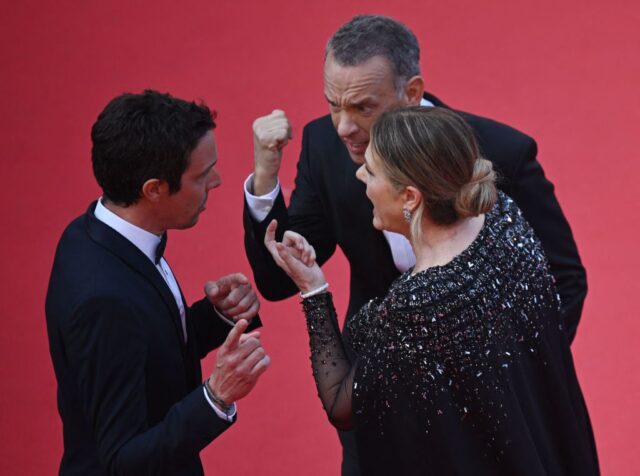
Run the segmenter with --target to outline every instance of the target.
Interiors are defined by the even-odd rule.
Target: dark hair
[[[190,155],[204,135],[215,127],[215,116],[206,105],[189,102],[151,90],[146,90],[141,94],[125,93],[111,100],[98,117],[91,130],[93,171],[106,199],[122,206],[134,205],[140,197],[142,185],[149,179],[156,178],[167,182],[171,193],[180,190],[182,175],[188,166]]]
[[[419,237],[422,217],[425,208],[431,219],[437,224],[448,225],[460,219],[478,215],[490,211],[496,201],[495,175],[491,162],[481,157],[477,141],[471,128],[459,115],[446,108],[415,106],[386,112],[374,123],[371,132],[371,144],[389,180],[397,187],[412,185],[419,189],[423,196],[422,205],[412,214],[412,237]]]
[[[372,15],[358,15],[340,27],[332,36],[327,43],[325,51],[325,59],[330,54],[341,66],[357,66],[376,56],[382,56],[388,60],[395,76],[394,81],[396,88],[400,89],[407,80],[413,76],[420,74],[419,58],[420,54],[419,44],[414,34],[403,24],[389,17]]]

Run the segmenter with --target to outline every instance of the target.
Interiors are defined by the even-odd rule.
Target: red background
[[[55,404],[55,379],[49,358],[44,315],[44,297],[56,242],[66,224],[100,194],[91,174],[89,130],[99,111],[115,95],[151,87],[189,99],[200,98],[219,111],[217,139],[224,185],[210,195],[208,210],[194,230],[173,233],[167,255],[189,299],[200,297],[203,282],[237,270],[251,274],[243,252],[241,218],[242,182],[252,167],[251,122],[275,108],[285,109],[294,125],[295,140],[288,147],[281,177],[286,189],[292,184],[303,124],[327,111],[322,94],[321,73],[324,43],[336,28],[356,13],[384,13],[404,21],[417,35],[422,46],[422,66],[427,88],[450,105],[504,121],[536,137],[540,148],[539,157],[569,218],[588,273],[590,290],[573,352],[596,434],[603,475],[638,475],[637,451],[640,384],[636,346],[638,331],[638,186],[640,167],[637,155],[640,118],[640,3],[628,1],[524,1],[504,0],[396,1],[327,0],[323,2],[263,1],[122,1],[86,2],[27,0],[4,5],[0,41],[0,105],[1,163],[0,296],[3,329],[0,338],[0,474],[23,475],[55,474],[61,453],[61,426]],[[273,364],[250,396],[240,402],[238,423],[202,452],[208,474],[313,475],[338,474],[339,446],[316,397],[308,361],[306,331],[296,298],[283,303],[263,303],[264,342]],[[336,257],[326,267],[341,313],[345,310],[347,269],[344,258]],[[203,365],[208,373],[212,360],[210,356]]]

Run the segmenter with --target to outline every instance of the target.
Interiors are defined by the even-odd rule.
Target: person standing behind
[[[214,136],[215,120],[208,107],[149,90],[141,94],[124,94],[113,99],[99,116],[91,131],[93,172],[104,194],[66,228],[57,247],[46,299],[46,313],[50,350],[58,385],[58,408],[63,422],[64,452],[60,467],[60,475],[203,475],[199,452],[236,421],[236,402],[250,392],[270,362],[261,344],[259,332],[243,333],[261,325],[258,314],[259,302],[246,277],[238,272],[205,284],[206,297],[188,308],[174,274],[163,256],[168,230],[192,228],[205,208],[209,192],[220,185]],[[199,360],[219,346],[214,371],[203,383]]]
[[[275,218],[278,222],[277,238],[288,228],[305,236],[316,251],[319,264],[326,262],[339,245],[350,264],[350,290],[346,322],[370,299],[384,295],[395,278],[415,265],[415,257],[408,241],[397,233],[376,230],[371,223],[372,206],[365,196],[365,187],[355,177],[356,170],[363,164],[371,126],[383,112],[402,106],[415,105],[447,107],[440,99],[425,91],[419,64],[420,49],[415,35],[403,24],[386,16],[358,15],[339,28],[329,40],[325,52],[324,75],[324,93],[331,113],[305,125],[294,190],[287,210],[278,181],[283,149],[291,135],[291,126],[283,111],[278,110],[254,122],[254,172],[245,183],[244,227],[246,252],[260,293],[268,300],[281,300],[297,293],[296,285],[276,265],[262,242],[268,224]],[[473,129],[484,156],[492,163],[499,177],[498,188],[513,198],[541,241],[561,298],[563,321],[569,341],[575,335],[587,290],[586,277],[571,230],[555,197],[553,185],[546,179],[540,163],[536,160],[537,146],[532,138],[506,125],[472,114],[460,113]],[[354,442],[347,432],[340,434],[345,448],[343,474],[358,475]]]

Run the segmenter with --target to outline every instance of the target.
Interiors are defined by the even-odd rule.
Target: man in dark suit
[[[244,335],[243,331],[259,326],[258,299],[245,276],[236,273],[205,284],[206,297],[188,308],[169,265],[162,256],[168,230],[193,227],[204,209],[209,191],[220,185],[212,114],[207,107],[151,91],[140,94],[125,94],[110,101],[92,128],[92,157],[94,173],[104,195],[66,228],[57,248],[46,301],[47,326],[51,353],[58,384],[58,407],[63,422],[64,452],[60,468],[60,475],[203,475],[199,452],[236,420],[236,401],[248,394],[270,362],[255,331]],[[219,346],[214,371],[203,384],[199,360]]]
[[[324,70],[324,92],[331,114],[312,121],[304,129],[294,191],[287,210],[277,179],[284,147],[291,136],[291,129],[285,114],[278,110],[254,121],[255,170],[245,183],[245,244],[258,289],[269,300],[283,299],[294,294],[298,289],[275,264],[263,243],[266,228],[273,218],[278,220],[277,240],[287,228],[302,234],[315,249],[320,265],[329,259],[338,245],[343,251],[351,267],[350,293],[347,320],[372,297],[384,295],[393,279],[416,263],[407,239],[399,235],[375,230],[372,224],[372,207],[365,195],[365,187],[355,178],[355,172],[363,162],[371,125],[381,113],[392,108],[413,105],[448,107],[436,97],[424,91],[424,82],[419,69],[419,45],[412,32],[395,20],[378,16],[358,16],[342,26],[330,39],[326,48]],[[554,190],[536,159],[537,147],[533,139],[510,127],[472,114],[461,113],[475,131],[485,157],[492,161],[501,178],[498,186],[515,200],[541,240],[546,253],[562,299],[563,316],[569,340],[574,337],[586,292],[586,278],[571,231],[554,194]],[[341,437],[344,449],[343,474],[359,474],[355,449],[346,432]]]

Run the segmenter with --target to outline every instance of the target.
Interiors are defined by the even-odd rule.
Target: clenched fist
[[[263,195],[270,192],[275,188],[282,158],[282,150],[292,137],[291,126],[283,110],[274,110],[271,114],[256,119],[253,124],[254,140],[254,160],[253,195]]]
[[[226,316],[236,322],[241,319],[250,320],[256,315],[259,309],[260,305],[258,298],[249,281],[242,273],[235,273],[223,277],[215,281],[210,281],[205,284],[205,293],[212,304],[221,312]]]

